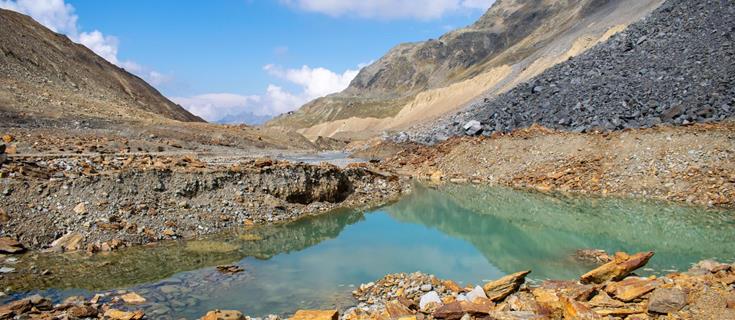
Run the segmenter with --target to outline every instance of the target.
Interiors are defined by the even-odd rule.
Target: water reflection
[[[609,251],[656,251],[656,256],[649,266],[659,270],[687,268],[691,263],[708,258],[730,261],[735,258],[735,250],[726,244],[735,242],[735,217],[731,211],[705,210],[701,208],[674,206],[666,203],[604,198],[555,197],[534,193],[526,193],[500,188],[476,188],[464,186],[449,185],[437,190],[419,188],[407,199],[386,209],[397,220],[421,224],[451,236],[468,241],[505,274],[532,267],[535,278],[575,278],[590,267],[574,262],[571,256],[575,250],[583,248],[597,248]]]
[[[377,279],[388,273],[422,271],[457,280],[477,283],[523,269],[533,269],[533,279],[574,279],[591,267],[578,264],[570,255],[579,248],[632,251],[653,250],[657,253],[650,265],[656,269],[685,269],[692,263],[705,258],[735,259],[735,253],[729,244],[735,242],[735,219],[732,212],[704,210],[661,203],[624,200],[556,197],[504,189],[448,185],[438,190],[417,186],[414,193],[395,204],[368,214],[349,211],[336,212],[283,225],[239,230],[194,242],[182,242],[125,250],[106,256],[85,257],[64,255],[23,257],[17,268],[21,274],[0,279],[0,285],[14,288],[13,298],[39,291],[58,300],[73,294],[91,295],[93,291],[127,288],[140,293],[149,300],[145,311],[159,319],[200,316],[208,310],[218,308],[242,310],[249,314],[289,313],[301,308],[330,308],[351,304],[350,293],[354,286]],[[217,273],[213,265],[235,263],[246,269],[244,273],[232,277]],[[37,270],[50,269],[53,275],[44,277],[23,273],[33,263]]]

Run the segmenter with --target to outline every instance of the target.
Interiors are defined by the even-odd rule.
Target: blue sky
[[[493,0],[217,0],[210,1],[150,0],[0,0],[0,6],[28,14],[45,25],[87,46],[110,61],[146,79],[168,97],[211,121],[242,113],[269,116],[292,110],[311,99],[343,89],[357,73],[359,67],[377,59],[397,43],[436,38],[450,29],[470,24],[486,11]]]

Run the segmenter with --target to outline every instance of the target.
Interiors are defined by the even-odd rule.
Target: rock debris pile
[[[651,127],[662,123],[677,124],[718,121],[731,117],[735,111],[735,2],[727,0],[668,0],[648,17],[583,54],[551,68],[535,78],[494,99],[488,99],[411,134],[413,140],[426,143],[433,143],[457,135],[489,135],[495,132],[507,132],[537,124],[550,128],[580,132],[616,130],[630,128]]]

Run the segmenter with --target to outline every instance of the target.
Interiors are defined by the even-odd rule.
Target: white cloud
[[[77,41],[90,49],[113,64],[120,65],[117,57],[119,42],[117,38],[113,36],[106,36],[99,31],[97,30],[88,33],[82,32],[78,37]]]
[[[341,75],[324,68],[312,68],[308,66],[303,66],[299,69],[284,69],[278,66],[272,65],[266,65],[263,69],[270,74],[303,87],[303,91],[302,96],[308,99],[312,99],[344,90],[357,75],[360,69],[344,71]]]
[[[258,96],[247,96],[225,93],[213,93],[211,94],[206,94],[189,97],[177,97],[170,99],[174,102],[183,106],[190,112],[203,118],[208,121],[216,121],[227,115],[232,115],[237,114],[259,102],[261,98]]]
[[[191,112],[209,121],[218,121],[229,116],[249,113],[259,116],[273,116],[298,109],[299,107],[313,99],[344,90],[358,73],[360,69],[348,70],[341,73],[337,73],[324,68],[314,68],[306,66],[296,69],[288,69],[274,65],[266,65],[263,70],[277,78],[297,86],[297,92],[291,92],[278,85],[270,84],[262,95],[255,95],[247,96],[227,93],[207,94],[190,97],[177,97],[171,99]]]
[[[120,61],[118,57],[119,40],[113,36],[104,34],[97,29],[90,32],[80,32],[78,24],[78,17],[73,6],[64,2],[64,0],[0,0],[0,8],[8,9],[28,15],[40,23],[53,31],[66,34],[70,39],[87,47],[108,61],[142,77],[153,85],[159,85],[170,81],[171,77],[142,66],[132,61]]]
[[[65,33],[71,35],[77,35],[77,22],[78,18],[74,11],[73,6],[64,3],[64,0],[0,0],[0,8],[11,10],[29,15],[37,21],[55,32]]]
[[[369,1],[361,0],[281,0],[282,3],[307,11],[321,13],[336,17],[339,16],[350,15],[365,18],[390,19],[401,19],[412,18],[426,20],[439,18],[448,13],[466,10],[488,9],[495,0],[373,0]]]

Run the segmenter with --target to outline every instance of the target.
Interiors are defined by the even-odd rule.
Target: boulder
[[[338,320],[339,314],[337,310],[299,310],[289,319],[294,320]]]
[[[683,289],[677,288],[659,288],[654,290],[649,299],[648,312],[651,313],[667,314],[679,311],[681,309],[687,304],[687,294]]]
[[[622,279],[629,275],[634,271],[644,266],[654,254],[653,252],[644,252],[631,255],[619,252],[617,253],[612,261],[601,266],[583,275],[579,280],[583,283],[601,283],[612,280],[617,281]]]
[[[51,250],[59,252],[71,252],[76,251],[81,249],[81,244],[84,237],[79,233],[75,232],[71,232],[67,234],[56,240],[51,243]]]
[[[435,308],[436,307],[443,305],[442,301],[437,292],[433,291],[431,291],[421,296],[420,300],[419,305],[420,310],[430,310],[433,304]]]
[[[214,310],[209,312],[199,320],[242,320],[246,319],[240,311],[228,310]]]
[[[104,314],[105,319],[114,320],[139,320],[144,318],[145,314],[141,311],[137,311],[133,312],[125,311],[114,309],[108,309]]]
[[[77,305],[69,308],[66,313],[69,317],[73,319],[84,318],[96,318],[98,314],[97,308],[87,305]]]
[[[605,289],[606,292],[613,295],[617,299],[625,302],[629,302],[638,298],[654,290],[659,285],[658,281],[645,278],[629,277],[622,281],[609,284]]]
[[[476,286],[473,290],[468,293],[467,293],[466,297],[467,301],[475,303],[474,302],[478,299],[488,299],[487,294],[486,296],[485,292],[482,287],[478,286]]]
[[[405,317],[409,316],[413,316],[414,313],[410,310],[408,306],[396,300],[388,301],[385,306],[388,313],[392,319],[396,319]]]
[[[712,260],[705,260],[700,262],[699,262],[692,267],[689,271],[689,273],[696,274],[701,274],[716,273],[720,271],[728,271],[731,267],[730,265],[722,263]]]
[[[463,316],[468,315],[476,318],[486,316],[493,310],[494,305],[491,303],[473,303],[465,301],[456,301],[440,307],[432,314],[434,318],[439,319],[455,320],[462,319]]]
[[[472,136],[482,133],[483,129],[481,122],[480,122],[476,120],[471,120],[464,125],[463,128],[466,134]]]
[[[563,308],[564,319],[588,320],[601,319],[603,318],[591,309],[582,303],[566,297],[562,297],[561,301]]]
[[[26,250],[24,246],[21,243],[14,239],[9,237],[2,237],[0,240],[0,253],[7,254],[17,254],[25,252]]]
[[[486,283],[483,288],[488,298],[493,301],[498,301],[502,300],[509,295],[517,291],[525,281],[525,277],[532,271],[524,271],[509,275],[497,280]]]

